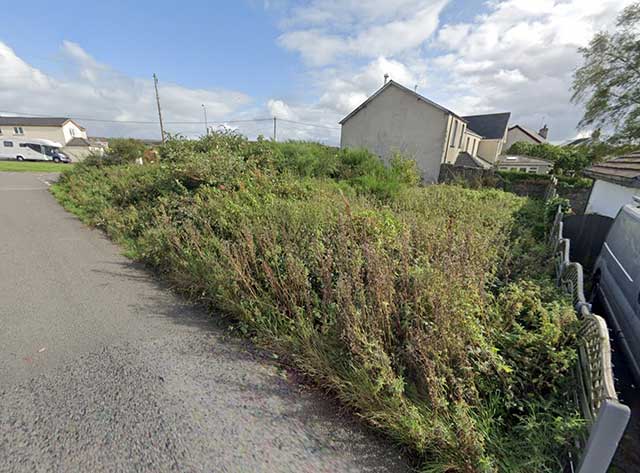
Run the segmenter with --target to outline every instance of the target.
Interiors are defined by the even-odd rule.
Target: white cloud
[[[461,113],[508,110],[512,112],[512,121],[535,128],[546,122],[550,125],[550,139],[560,141],[577,134],[575,127],[581,116],[581,108],[570,104],[572,73],[580,63],[579,47],[585,46],[596,32],[611,26],[620,10],[632,0],[543,0],[532,2],[525,0],[495,0],[489,3],[489,10],[469,23],[445,25],[438,31],[434,46],[445,50],[445,54],[431,61],[432,67],[446,67],[449,71],[449,84],[441,86],[450,92],[452,106],[460,107]],[[464,40],[460,40],[460,34],[464,34]]]
[[[459,2],[404,0],[382,2],[371,0],[312,0],[309,4],[294,9],[287,20],[282,21],[283,34],[278,38],[283,48],[300,53],[309,66],[309,84],[315,88],[320,99],[306,105],[286,103],[301,116],[323,113],[326,119],[339,119],[363,101],[382,84],[384,72],[411,89],[417,84],[421,93],[462,114],[512,111],[512,121],[535,129],[548,122],[551,140],[562,141],[577,135],[576,125],[581,118],[582,108],[570,103],[572,75],[580,63],[579,47],[585,46],[596,32],[612,26],[618,13],[633,0],[492,0],[485,2],[482,12],[467,22],[450,23],[439,26],[439,18],[444,6],[454,10]],[[358,66],[363,58],[370,62]]]
[[[428,1],[408,0],[390,0],[383,2],[372,0],[356,1],[316,0],[304,7],[299,7],[293,10],[291,19],[282,23],[285,31],[279,38],[280,44],[287,49],[299,52],[310,65],[320,66],[329,64],[342,57],[355,56],[372,58],[397,54],[421,46],[434,32],[438,26],[438,16],[449,0],[432,0]]]
[[[154,90],[152,80],[131,77],[118,73],[107,66],[98,62],[76,43],[64,41],[61,47],[62,56],[71,71],[71,77],[62,79],[50,76],[23,61],[7,44],[0,42],[0,100],[3,111],[32,114],[94,118],[109,120],[144,121],[154,122],[149,124],[118,124],[79,120],[91,135],[154,137],[159,135]],[[160,90],[164,121],[169,122],[202,121],[202,103],[206,106],[210,122],[221,121],[233,113],[241,111],[251,101],[248,96],[240,92],[221,90],[193,89],[170,83],[161,83]],[[204,132],[204,125],[169,125],[165,128],[171,132],[181,132],[188,135],[195,135]]]

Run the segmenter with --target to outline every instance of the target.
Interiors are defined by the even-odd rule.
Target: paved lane
[[[175,297],[146,272],[120,255],[117,247],[61,209],[47,190],[51,175],[22,173],[0,173],[0,471],[53,471],[76,472],[124,471],[155,472],[175,471],[212,472],[358,472],[409,471],[397,452],[346,417],[337,413],[335,404],[293,382],[292,377],[247,343],[229,338],[206,314]]]

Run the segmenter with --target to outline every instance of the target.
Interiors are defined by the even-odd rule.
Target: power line
[[[308,126],[322,128],[333,130],[338,130],[341,128],[337,127],[333,127],[325,125],[319,124],[315,124],[306,122],[302,122],[291,120],[279,118],[278,120],[285,122],[291,123]]]
[[[224,120],[216,123],[218,125],[245,123],[268,122],[273,122],[274,118],[279,121],[302,126],[320,128],[330,130],[340,130],[340,127],[334,127],[322,124],[314,123],[304,122],[276,117],[267,118],[237,119]],[[76,116],[72,114],[61,114],[60,117],[69,117],[79,121],[106,123],[123,124],[152,125],[157,125],[158,121],[132,120],[104,119],[100,118]],[[8,114],[32,117],[52,117],[51,113],[47,115],[3,110],[0,110],[0,114]],[[163,125],[201,125],[208,122],[203,121],[163,121]],[[210,121],[208,124],[211,125]]]
[[[81,117],[70,114],[62,114],[61,117],[69,117],[81,121],[86,121],[110,123],[137,124],[151,124],[156,125],[158,121],[123,120],[105,119],[85,117]],[[254,119],[238,119],[221,121],[220,124],[229,123],[262,122],[263,121],[272,121],[272,118],[256,118]],[[1,113],[32,117],[51,117],[51,114],[47,115],[10,111],[0,110]],[[163,121],[164,124],[185,125],[201,125],[206,122],[200,121]]]

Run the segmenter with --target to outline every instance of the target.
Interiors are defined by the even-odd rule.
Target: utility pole
[[[207,136],[209,133],[208,125],[207,120],[207,113],[206,108],[204,104],[202,104],[204,114],[205,132]]]
[[[273,140],[274,142],[277,141],[277,119],[274,115],[273,120]]]
[[[162,117],[158,89],[158,80],[156,74],[154,73],[153,75],[154,83],[156,98],[158,112],[161,132],[161,137],[163,145],[165,142],[165,136]]]

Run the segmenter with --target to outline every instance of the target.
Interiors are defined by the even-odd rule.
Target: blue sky
[[[191,87],[236,89],[265,96],[286,88],[283,84],[294,76],[299,65],[292,54],[278,47],[274,40],[278,35],[275,18],[267,14],[262,6],[251,2],[159,1],[108,1],[94,2],[89,9],[86,2],[65,0],[52,10],[48,1],[17,2],[10,12],[3,13],[2,39],[11,45],[22,58],[42,69],[64,73],[64,63],[59,50],[63,40],[75,42],[98,60],[125,74],[144,77],[156,72],[162,79]]]
[[[43,1],[16,2],[3,13],[3,27],[0,33],[0,110],[37,114],[59,114],[127,121],[151,121],[156,118],[150,76],[155,71],[161,80],[161,94],[166,121],[201,121],[201,103],[205,103],[211,121],[222,123],[231,119],[276,116],[294,121],[336,127],[338,120],[380,86],[385,72],[411,88],[417,84],[421,93],[461,113],[512,111],[512,121],[533,128],[548,120],[552,139],[558,141],[576,136],[580,109],[568,103],[571,72],[580,61],[576,49],[585,44],[594,32],[607,27],[628,0],[507,0],[475,1],[448,0],[309,0],[301,2],[283,0],[222,2],[192,1],[105,1],[89,3],[69,0],[54,4]],[[85,122],[91,134],[150,136],[158,133],[153,125]],[[283,123],[282,138],[309,138],[336,143],[339,131]],[[203,128],[197,124],[169,126],[169,130],[193,135]],[[266,124],[242,125],[239,130],[248,134],[267,133]]]

